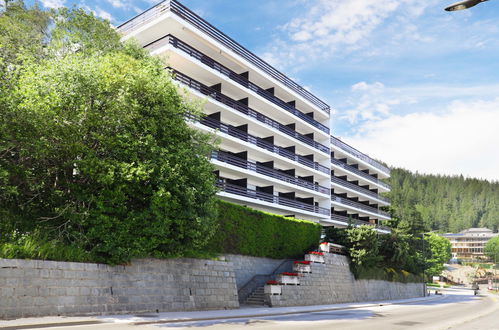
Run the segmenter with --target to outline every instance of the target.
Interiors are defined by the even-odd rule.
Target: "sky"
[[[365,153],[390,165],[428,174],[458,175],[499,181],[499,0],[491,0],[465,11],[447,12],[442,10],[454,0],[188,0],[179,1],[247,48],[308,89],[332,107],[332,133]],[[74,5],[86,8],[116,26],[157,3],[153,0],[134,1],[130,0],[41,0],[42,5],[48,8]]]

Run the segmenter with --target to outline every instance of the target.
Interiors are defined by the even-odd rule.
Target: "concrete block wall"
[[[282,285],[282,295],[270,295],[266,297],[268,305],[275,307],[306,305],[334,304],[337,303],[393,300],[419,297],[424,295],[424,288],[422,283],[403,283],[374,280],[356,280],[350,271],[347,257],[339,255],[325,253],[325,264],[312,263],[312,273],[300,277],[300,285],[296,286],[290,285]]]
[[[136,260],[125,266],[111,266],[99,264],[7,259],[0,259],[0,319],[4,319],[35,316],[60,315],[86,315],[167,311],[179,311],[239,308],[235,276],[232,263],[228,262],[185,258],[181,259],[157,260],[152,259]]]

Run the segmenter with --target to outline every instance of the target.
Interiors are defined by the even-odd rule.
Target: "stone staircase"
[[[265,305],[265,300],[264,287],[262,286],[263,287],[259,287],[254,291],[253,291],[251,295],[246,299],[245,304],[250,305],[256,305],[261,306]]]

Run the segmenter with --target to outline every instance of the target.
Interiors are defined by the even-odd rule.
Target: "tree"
[[[499,237],[494,237],[487,242],[484,248],[484,253],[496,264],[499,260]]]
[[[120,44],[118,35],[108,24],[81,10],[64,10],[51,13],[52,33],[47,39],[33,41],[43,42],[46,55],[42,57],[26,52],[26,60],[8,66],[15,74],[11,85],[2,85],[2,95],[9,99],[0,110],[0,200],[2,220],[1,229],[27,234],[43,233],[46,238],[89,251],[97,261],[120,263],[140,256],[174,256],[204,244],[211,235],[215,213],[215,193],[213,169],[207,157],[213,148],[213,138],[189,127],[185,120],[186,116],[200,116],[199,108],[180,95],[161,62],[133,44]],[[2,58],[7,63],[12,60],[9,55]],[[12,12],[8,5],[5,17]]]
[[[368,268],[377,266],[382,259],[378,252],[379,252],[378,234],[372,226],[363,225],[359,227],[347,229],[347,236],[351,246],[348,250],[354,268],[359,267]]]
[[[451,244],[449,240],[445,238],[434,233],[426,233],[425,236],[425,240],[428,244],[431,255],[426,257],[426,261],[427,267],[426,272],[428,276],[436,276],[441,274],[444,269],[443,265],[449,261],[452,255],[451,252]]]

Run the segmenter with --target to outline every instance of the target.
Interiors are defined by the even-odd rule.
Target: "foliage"
[[[213,252],[239,254],[279,259],[284,258],[302,257],[304,252],[317,248],[320,238],[321,226],[313,222],[284,217],[251,209],[223,201],[219,201],[217,230],[206,249]]]
[[[349,248],[351,248],[351,243],[349,239],[348,238],[348,234],[346,230],[342,228],[338,228],[331,226],[327,227],[325,227],[325,241],[341,245],[348,249]]]
[[[412,219],[410,225],[414,227],[424,227],[426,231],[433,230],[441,232],[458,232],[464,229],[475,227],[486,227],[496,231],[499,227],[499,182],[492,182],[460,176],[427,175],[416,173],[412,173],[404,169],[394,168],[391,172],[390,182],[391,186],[390,198],[394,209],[394,217],[402,219]]]
[[[444,268],[443,264],[448,262],[452,256],[451,251],[451,244],[449,240],[436,234],[432,233],[425,234],[425,239],[429,246],[429,250],[430,254],[426,261],[428,263],[426,272],[429,277],[434,276],[440,275]]]
[[[486,244],[484,248],[484,253],[496,264],[499,260],[499,237],[492,237]]]
[[[379,250],[378,233],[370,226],[365,225],[354,228],[347,229],[347,237],[350,244],[348,251],[354,269],[360,266],[366,268],[376,267],[382,259],[379,255]]]
[[[27,235],[37,241],[74,247],[92,255],[93,260],[120,264],[134,257],[179,255],[192,247],[205,244],[213,232],[213,222],[216,214],[213,169],[207,158],[213,147],[212,138],[189,127],[184,119],[187,114],[198,114],[198,108],[187,102],[177,91],[162,63],[134,45],[119,43],[119,36],[108,24],[81,10],[61,10],[50,13],[51,35],[37,30],[48,30],[49,20],[38,21],[33,17],[42,11],[9,4],[5,13],[0,16],[0,27],[34,36],[30,41],[39,45],[25,48],[24,44],[12,44],[16,39],[8,36],[1,39],[9,50],[1,53],[4,69],[8,71],[9,84],[2,84],[0,88],[0,197],[0,232]],[[17,242],[2,236],[1,243],[22,246]],[[43,239],[38,238],[36,233],[45,233]],[[5,28],[9,23],[19,25]],[[42,48],[42,56],[35,55]]]

